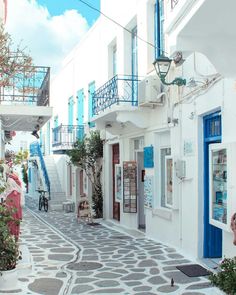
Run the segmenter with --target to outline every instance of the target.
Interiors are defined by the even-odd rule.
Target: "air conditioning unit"
[[[162,105],[163,103],[163,96],[159,95],[161,94],[161,83],[159,79],[156,75],[151,75],[149,76],[148,76],[139,83],[138,90],[138,105],[141,106],[147,106]]]

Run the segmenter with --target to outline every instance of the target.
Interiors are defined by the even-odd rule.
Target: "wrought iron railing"
[[[45,67],[33,66],[25,69],[20,73],[14,75],[14,76],[10,77],[8,83],[4,85],[0,85],[0,104],[10,105],[15,104],[19,105],[23,104],[27,105],[48,106],[49,104],[49,95],[50,73],[50,67]]]
[[[52,146],[55,147],[59,147],[59,146],[64,149],[68,149],[72,148],[75,142],[79,139],[81,139],[82,140],[84,136],[84,126],[82,125],[61,125],[53,129]]]
[[[171,9],[172,9],[178,4],[179,0],[171,0]]]
[[[50,198],[50,182],[48,174],[45,163],[44,159],[40,146],[38,142],[34,142],[30,144],[30,155],[31,157],[36,156],[38,157],[40,161],[40,165],[42,170],[45,183],[47,190],[49,194],[49,200]]]
[[[136,106],[138,105],[138,86],[139,78],[136,76],[122,76],[116,75],[93,93],[93,115],[98,115],[100,112],[105,110],[115,104],[122,104],[124,103]]]

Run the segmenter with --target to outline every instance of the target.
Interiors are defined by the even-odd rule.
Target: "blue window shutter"
[[[78,100],[77,101],[77,111],[78,125],[83,125],[84,121],[84,93],[83,89],[80,89],[77,93]]]
[[[95,82],[93,82],[89,84],[89,126],[91,127],[95,127],[95,123],[94,122],[90,122],[90,121],[93,116],[93,95],[95,91]]]

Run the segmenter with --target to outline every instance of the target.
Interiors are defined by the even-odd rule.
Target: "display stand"
[[[91,223],[93,222],[91,208],[88,198],[84,197],[78,202],[77,215],[77,221],[81,220],[80,219],[89,223]]]
[[[126,213],[137,213],[137,163],[134,161],[126,161],[124,162],[123,163],[123,212]]]

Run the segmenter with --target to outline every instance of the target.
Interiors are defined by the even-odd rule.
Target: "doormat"
[[[175,267],[189,277],[193,277],[206,276],[210,274],[210,272],[206,269],[200,265],[196,264],[192,264],[188,265],[180,265]]]

